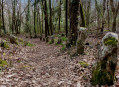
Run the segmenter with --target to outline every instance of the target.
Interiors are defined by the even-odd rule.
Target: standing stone
[[[40,38],[40,41],[42,41],[42,35],[38,38]]]
[[[61,44],[62,42],[61,36],[59,36],[58,39],[57,44]]]
[[[94,66],[92,73],[92,77],[91,81],[92,85],[97,85],[101,86],[102,85],[106,85],[110,86],[113,85],[114,77],[115,75],[114,74],[116,69],[117,63],[117,59],[118,61],[117,57],[118,43],[118,35],[114,33],[110,32],[106,34],[103,38],[101,42],[101,45],[98,53],[98,57],[97,61],[98,60],[96,64],[96,66]]]
[[[51,36],[51,44],[54,43],[54,36]]]
[[[45,40],[47,42],[49,42],[49,37],[46,37]]]
[[[84,45],[85,41],[85,40],[87,36],[87,29],[83,27],[80,27],[79,31],[78,32],[77,45],[76,43],[77,47],[77,53],[79,54],[83,54],[84,52],[84,47],[85,43]]]
[[[10,35],[10,42],[13,44],[18,44],[17,40],[18,38],[13,35]]]

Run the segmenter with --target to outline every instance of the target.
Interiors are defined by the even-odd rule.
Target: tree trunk
[[[6,34],[5,24],[4,19],[4,5],[3,4],[4,4],[3,0],[2,0],[2,20],[4,33]]]
[[[107,17],[108,23],[108,30],[110,27],[110,15],[109,4],[109,0],[107,0],[107,15],[108,19]]]
[[[52,22],[52,11],[51,4],[51,0],[49,0],[49,4],[50,14],[50,25],[51,35],[53,35]]]
[[[61,28],[60,26],[61,16],[61,0],[60,0],[59,11],[59,32]]]
[[[70,18],[70,22],[71,34],[71,43],[72,45],[76,45],[77,36],[78,34],[77,33],[78,27],[77,29],[78,25],[78,19],[79,11],[78,13],[79,9],[79,4],[80,0],[73,0],[71,4],[70,11],[71,9],[71,13],[70,16],[71,14]]]
[[[118,8],[114,7],[114,3],[113,0],[110,0],[110,3],[111,9],[113,13],[113,20],[112,31],[115,32],[116,30],[116,20],[119,9],[119,3],[118,1],[117,7]]]
[[[45,21],[45,36],[46,38],[49,34],[49,31],[48,20],[47,7],[47,2],[48,1],[44,0],[44,6],[43,4],[44,8]]]
[[[35,37],[34,35],[35,39],[37,37],[36,30],[36,3],[34,6],[34,29]],[[36,2],[36,0],[35,0],[35,4]]]
[[[101,33],[103,33],[104,29],[104,25],[105,23],[104,18],[106,6],[106,0],[103,0],[103,11],[102,20],[102,24]]]
[[[15,31],[15,29],[16,21],[15,23],[16,19],[16,14],[15,16],[16,12],[16,6],[14,5],[16,5],[15,1],[16,0],[12,1],[13,12],[12,19],[12,35]]]
[[[66,38],[68,35],[68,0],[66,0],[65,5],[66,3],[66,10],[65,14],[66,22],[65,27],[66,25]]]
[[[80,13],[82,21],[81,27],[86,27],[86,23],[85,18],[83,7],[81,0],[80,1]]]
[[[91,2],[92,1],[88,0],[87,12],[86,17],[86,25],[89,29],[90,17],[90,12],[91,6]]]
[[[2,31],[2,27],[1,29],[2,22],[2,20],[1,17],[2,19],[1,14],[2,16],[1,12],[2,14],[1,10],[2,6],[0,6],[0,35],[1,37]],[[0,1],[0,5],[1,5],[1,0]]]

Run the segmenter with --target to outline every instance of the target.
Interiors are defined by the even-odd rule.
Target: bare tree
[[[116,20],[119,9],[119,1],[116,8],[116,5],[114,5],[114,1],[112,0],[110,0],[110,3],[111,9],[113,13],[113,20],[112,31],[115,32],[116,30]]]

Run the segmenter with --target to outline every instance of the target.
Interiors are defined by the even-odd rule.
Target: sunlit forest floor
[[[94,66],[96,59],[95,59],[97,51],[96,44],[101,41],[100,40],[101,37],[97,36],[98,37],[92,36],[91,36],[87,38],[86,42],[90,43],[90,44],[85,46],[85,54],[83,55],[75,55],[75,49],[73,48],[66,50],[61,50],[61,47],[54,44],[49,44],[38,39],[30,39],[22,38],[23,40],[28,41],[35,45],[28,47],[30,46],[24,46],[9,44],[10,45],[10,49],[5,49],[1,48],[0,53],[1,58],[5,60],[7,60],[10,65],[2,68],[0,72],[0,87],[92,87],[92,85],[90,83],[91,73],[93,65]],[[118,63],[116,74],[114,75],[119,76],[119,65]],[[115,82],[116,85],[119,82]]]

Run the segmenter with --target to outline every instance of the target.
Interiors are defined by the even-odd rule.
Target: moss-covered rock
[[[92,85],[101,85],[99,86],[103,85],[107,85],[109,86],[113,85],[114,81],[114,76],[115,78],[114,74],[116,69],[118,58],[117,60],[117,55],[118,45],[117,47],[118,43],[118,35],[115,33],[110,32],[106,34],[103,38],[101,42],[100,49],[99,47],[98,54],[98,61],[96,65],[97,66],[94,66],[92,73],[92,77],[91,81]]]
[[[47,42],[49,42],[49,37],[46,37],[45,40]]]
[[[62,42],[62,40],[60,36],[58,38],[57,44],[61,44]]]
[[[51,36],[51,44],[54,43],[54,36]]]
[[[80,27],[79,31],[78,32],[78,36],[76,44],[77,46],[77,53],[79,54],[83,54],[84,52],[84,46],[85,44],[84,43],[87,36],[87,31],[86,33],[87,29],[86,28]]]
[[[10,35],[9,39],[10,37],[10,42],[13,44],[17,44],[18,46],[18,38],[16,36],[12,35]]]
[[[105,45],[109,45],[116,46],[118,42],[114,37],[109,37],[105,39],[104,38],[104,43]]]
[[[111,75],[111,73],[106,70],[106,65],[105,67],[106,63],[105,65],[106,61],[102,61],[104,62],[98,62],[96,67],[94,68],[93,69],[92,73],[92,77],[91,81],[92,85],[98,85],[96,84],[101,85],[106,85],[110,86],[113,85],[113,81],[114,77],[115,76]],[[104,66],[103,67],[103,65],[104,65]],[[104,69],[103,70],[103,68],[104,68]]]
[[[9,46],[7,42],[8,41],[2,40],[0,44],[1,47],[5,48],[9,48]]]
[[[79,64],[83,67],[85,68],[89,66],[86,62],[82,61],[80,61]]]
[[[84,52],[84,45],[82,41],[83,40],[77,40],[77,53],[79,54],[83,54]]]

